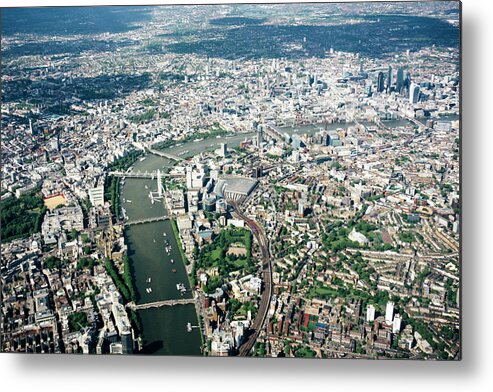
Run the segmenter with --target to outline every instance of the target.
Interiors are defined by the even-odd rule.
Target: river
[[[192,297],[186,271],[169,220],[129,226],[124,230],[132,272],[133,281],[136,289],[139,304],[162,300]],[[170,307],[151,308],[137,311],[142,325],[144,342],[142,353],[158,355],[201,355],[201,341],[200,328],[192,328],[192,332],[187,332],[187,322],[194,327],[198,327],[198,320],[194,305],[177,305]],[[162,202],[151,203],[148,192],[157,190],[156,180],[127,178],[121,189],[121,203],[130,220],[166,215],[166,208]],[[168,148],[166,152],[183,157],[190,157],[203,151],[217,149],[222,142],[232,147],[238,146],[241,141],[251,137],[253,133],[225,137],[206,139]],[[164,158],[149,154],[144,160],[135,162],[132,170],[149,171],[161,170],[167,172],[173,163]],[[177,283],[184,283],[188,291],[182,296],[176,288]],[[171,248],[169,256],[165,249],[168,243]],[[149,294],[148,288],[153,289]]]

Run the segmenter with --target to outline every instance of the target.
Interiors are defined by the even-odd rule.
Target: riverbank
[[[171,220],[171,224],[175,238],[179,248],[185,268],[190,265],[190,262],[186,256],[183,249],[181,239],[177,225],[176,220]],[[200,332],[202,351],[204,354],[205,344],[204,335],[202,326],[203,320],[202,316],[200,313],[200,304],[195,306],[198,324]],[[193,296],[194,285],[187,270],[188,283]]]
[[[138,304],[181,298],[192,298],[193,288],[190,276],[186,270],[189,261],[183,250],[176,222],[170,221],[161,221],[125,227],[125,241],[132,271],[132,280],[135,287]],[[201,355],[206,351],[203,333],[203,321],[200,314],[200,303],[184,305],[136,310],[137,318],[141,321],[143,342],[141,353],[159,355]],[[164,203],[152,203],[147,194],[157,189],[156,180],[128,178],[119,188],[119,196],[129,220],[135,220],[165,215],[167,211]],[[217,149],[221,143],[227,143],[229,147],[238,146],[243,139],[254,136],[254,133],[225,136],[200,138],[184,143],[177,142],[175,146],[165,150],[171,154],[186,157],[195,155],[207,150]],[[134,171],[169,171],[170,161],[165,158],[150,154],[146,154],[145,159],[139,160],[127,166],[133,166]],[[186,293],[181,293],[176,287],[181,283],[188,287]],[[186,330],[188,322],[194,327],[191,332]],[[177,262],[180,257],[182,262]]]
[[[182,293],[176,288],[180,282],[189,287],[189,279],[186,269],[186,265],[176,228],[172,222],[168,220],[125,227],[125,240],[138,304],[181,298],[192,298],[192,290],[187,287],[187,292]],[[136,310],[138,318],[141,322],[143,342],[141,353],[155,355],[200,355],[203,344],[202,328],[194,328],[191,332],[187,332],[187,323],[197,327],[199,317],[194,304],[144,309]],[[166,214],[164,203],[153,203],[147,196],[149,192],[158,188],[156,182],[149,179],[141,179],[127,178],[121,189],[122,206],[124,206],[130,220],[161,216]],[[149,154],[146,159],[135,163],[134,170],[160,170],[169,163],[165,158]]]
[[[171,225],[175,239],[178,245],[182,260],[186,267],[190,264],[190,263],[184,252],[180,237],[179,232],[177,225],[176,220],[171,220]]]

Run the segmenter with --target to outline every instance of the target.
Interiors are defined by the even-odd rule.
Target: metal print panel
[[[1,10],[2,99],[1,246],[2,307],[1,344],[2,352],[335,358],[460,360],[460,3],[442,1],[303,4],[12,8]]]

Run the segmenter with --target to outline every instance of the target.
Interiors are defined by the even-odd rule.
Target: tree
[[[82,329],[88,326],[88,322],[86,313],[82,312],[74,312],[68,316],[68,320],[69,330],[72,332],[80,331]]]
[[[48,256],[44,261],[44,267],[49,270],[60,268],[63,266],[64,262],[60,259],[54,256]]]

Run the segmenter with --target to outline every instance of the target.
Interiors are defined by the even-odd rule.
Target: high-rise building
[[[263,168],[262,166],[258,166],[253,169],[253,177],[255,178],[259,178],[263,176]]]
[[[304,198],[300,198],[298,204],[298,215],[302,217],[304,216],[305,208],[305,202]]]
[[[404,71],[400,66],[397,71],[396,90],[399,93],[401,93],[404,85]]]
[[[205,211],[209,212],[213,212],[215,211],[216,197],[212,195],[210,195],[203,198],[203,207]]]
[[[410,103],[414,104],[418,103],[420,95],[420,88],[418,84],[412,83],[411,83],[409,91],[409,99]]]
[[[225,157],[228,155],[228,150],[227,145],[226,143],[222,143],[221,142],[220,147],[218,152],[220,156]]]
[[[392,331],[393,333],[397,333],[400,332],[401,326],[401,318],[400,314],[396,314],[393,320],[392,327]]]
[[[190,191],[190,189],[195,190],[202,188],[204,184],[205,174],[203,168],[200,168],[194,169],[190,166],[187,166],[186,171],[186,179],[187,187]]]
[[[410,90],[411,80],[411,76],[408,70],[405,74],[404,81],[403,89],[406,91],[408,91]]]
[[[392,324],[394,311],[394,304],[392,301],[388,301],[386,307],[386,309],[385,320],[388,325]]]
[[[387,80],[387,84],[386,82],[387,88],[387,92],[390,92],[392,85],[392,73],[393,71],[392,66],[390,66],[388,67]]]
[[[263,142],[263,125],[259,125],[257,128],[257,147],[260,147],[262,142]]]
[[[383,72],[379,72],[378,74],[377,81],[377,92],[381,93],[382,92],[384,91],[384,85],[385,77]]]
[[[367,308],[366,320],[367,322],[371,322],[374,321],[375,317],[375,307],[372,305],[368,305]]]

